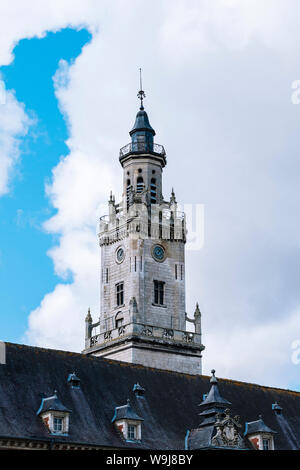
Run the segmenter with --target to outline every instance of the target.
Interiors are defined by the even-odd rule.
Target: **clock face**
[[[117,262],[121,263],[124,260],[125,254],[124,250],[121,246],[117,251],[116,256]]]
[[[155,245],[153,249],[153,256],[155,260],[159,261],[163,261],[165,257],[165,251],[163,247],[159,245]]]

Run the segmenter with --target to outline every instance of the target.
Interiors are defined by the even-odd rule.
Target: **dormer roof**
[[[137,415],[133,409],[131,408],[130,401],[128,400],[126,405],[121,406],[115,408],[115,412],[112,420],[113,424],[114,422],[122,419],[126,419],[138,421],[143,421],[144,419]]]
[[[246,423],[245,435],[255,434],[259,433],[263,433],[276,434],[277,432],[273,430],[265,424],[261,416],[257,421],[249,422]]]
[[[52,411],[56,411],[68,413],[71,413],[71,410],[70,410],[64,406],[60,400],[57,395],[57,392],[54,392],[54,395],[47,398],[43,398],[39,410],[37,411],[37,415],[39,415],[46,412]]]

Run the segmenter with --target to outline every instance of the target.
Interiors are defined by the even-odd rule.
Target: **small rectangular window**
[[[183,265],[180,266],[181,270],[181,280],[183,280]]]
[[[105,282],[108,283],[108,268],[106,268],[105,277]]]
[[[164,303],[164,282],[155,280],[154,283],[154,303],[157,305],[163,305]]]
[[[175,264],[175,278],[177,281],[177,264]]]
[[[135,440],[136,438],[136,426],[130,425],[128,425],[128,439],[131,440]]]
[[[263,450],[270,450],[270,440],[268,439],[263,439]]]
[[[121,283],[116,284],[116,294],[117,306],[120,306],[124,304],[124,284],[123,282]]]
[[[137,264],[136,259],[136,255],[135,257],[135,273],[136,271]]]
[[[63,431],[63,418],[54,417],[53,424],[53,431],[56,433],[62,433]]]

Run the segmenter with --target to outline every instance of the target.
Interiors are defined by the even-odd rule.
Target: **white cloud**
[[[229,328],[229,335],[217,328],[211,328],[204,336],[210,346],[205,356],[206,357],[204,371],[208,376],[212,368],[216,368],[219,376],[234,379],[239,379],[244,381],[282,387],[296,381],[297,374],[299,365],[294,364],[292,360],[293,349],[292,345],[295,340],[300,339],[299,330],[299,319],[300,313],[299,309],[290,314],[283,323],[282,318],[246,328],[241,325],[237,326],[233,325]]]
[[[297,281],[299,260],[298,183],[299,110],[290,103],[291,82],[298,78],[299,35],[298,22],[299,5],[293,1],[222,0],[145,2],[72,2],[28,2],[20,8],[12,1],[0,14],[6,20],[0,34],[3,46],[0,61],[7,63],[11,58],[12,47],[20,37],[42,36],[48,30],[56,30],[65,26],[85,24],[94,32],[93,40],[71,66],[62,61],[54,80],[55,91],[69,126],[70,136],[68,142],[70,151],[53,170],[53,181],[47,185],[47,193],[58,213],[44,224],[47,230],[59,236],[59,244],[50,251],[56,273],[66,279],[72,274],[70,284],[60,284],[42,300],[40,305],[29,317],[28,341],[41,345],[79,350],[83,347],[84,317],[87,307],[91,304],[94,317],[98,316],[99,262],[95,227],[101,204],[107,197],[110,189],[120,193],[121,171],[118,161],[118,148],[127,143],[137,104],[134,99],[138,80],[137,68],[143,65],[147,104],[151,121],[158,134],[157,141],[165,144],[168,154],[168,166],[164,174],[164,184],[168,191],[175,185],[179,202],[205,203],[205,244],[203,250],[187,256],[187,273],[188,311],[198,299],[203,312],[205,350],[204,357],[205,370],[214,366],[220,375],[285,386],[297,374],[290,360],[290,341],[299,337],[298,314],[299,297]],[[34,13],[26,11],[30,5]]]
[[[9,184],[14,172],[16,164],[20,156],[20,149],[21,137],[25,135],[27,132],[30,121],[24,110],[24,106],[16,100],[14,93],[8,89],[5,93],[5,101],[0,106],[0,196],[7,193],[9,190]]]

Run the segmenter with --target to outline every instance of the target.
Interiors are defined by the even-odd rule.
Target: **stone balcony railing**
[[[156,154],[165,157],[166,153],[164,148],[162,145],[155,143],[140,142],[136,142],[132,143],[132,142],[126,145],[120,149],[120,159],[132,153],[144,153],[144,152],[148,153],[148,152]]]
[[[139,323],[125,322],[117,328],[115,327],[103,331],[102,322],[101,321],[99,333],[86,339],[86,348],[92,348],[96,346],[103,345],[103,346],[110,342],[114,342],[128,336],[160,341],[176,344],[180,344],[183,346],[189,345],[191,347],[204,349],[201,342],[201,335],[197,333],[181,330],[174,329]]]
[[[143,205],[136,205],[135,210],[121,217],[114,217],[104,216],[100,218],[99,227],[99,239],[100,245],[107,244],[123,239],[130,234],[135,234],[140,238],[149,238],[149,225],[148,212],[144,210]],[[186,235],[185,214],[179,211],[174,211],[164,208],[161,211],[159,204],[157,207],[153,207],[151,214],[151,238],[156,239],[160,238],[163,239],[185,240]],[[162,215],[161,220],[159,218],[159,211]]]

